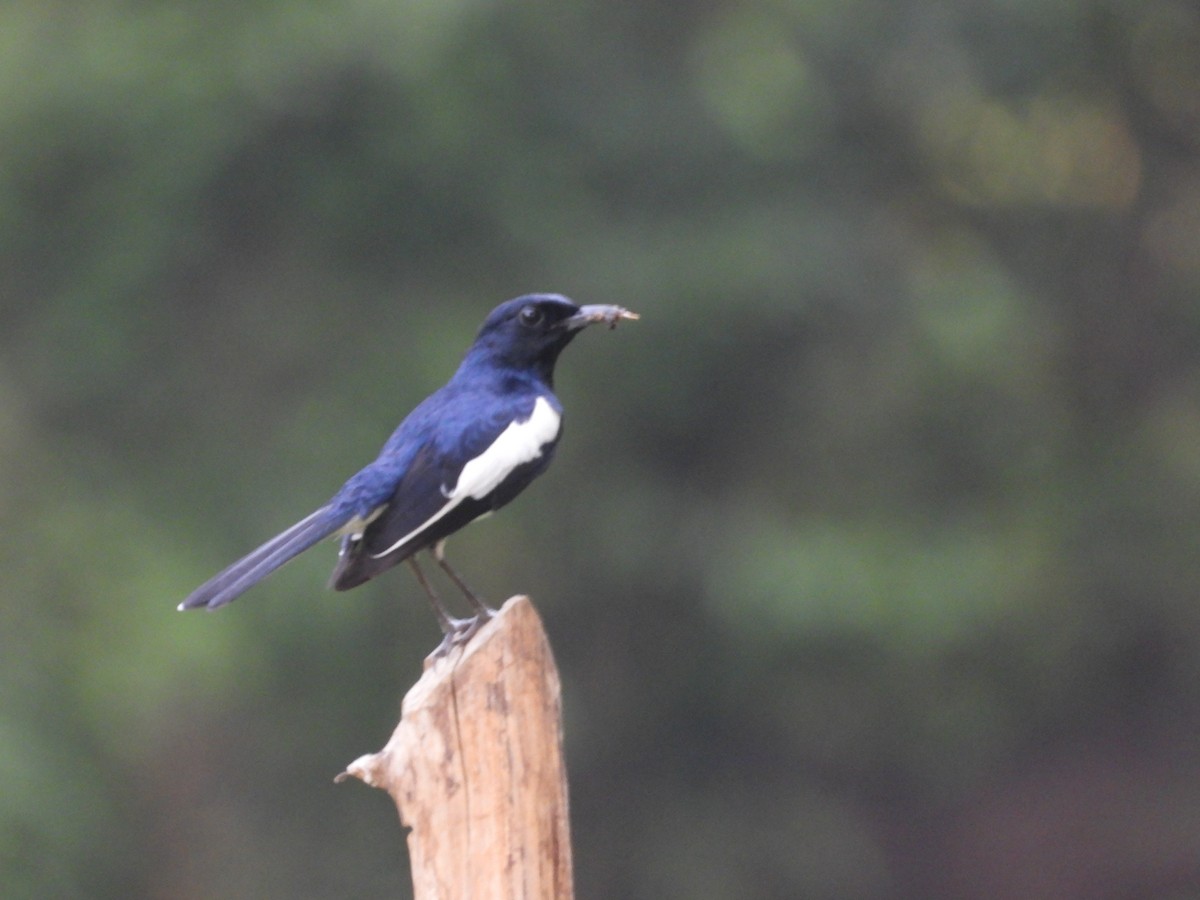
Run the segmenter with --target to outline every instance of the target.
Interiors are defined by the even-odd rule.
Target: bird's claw
[[[484,605],[483,612],[470,618],[449,620],[450,629],[445,633],[442,641],[429,656],[430,660],[440,659],[449,654],[453,649],[464,646],[474,637],[486,622],[491,620],[497,613]]]

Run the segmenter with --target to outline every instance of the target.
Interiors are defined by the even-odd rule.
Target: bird
[[[429,600],[444,636],[434,656],[466,642],[494,613],[445,559],[445,539],[476,519],[496,511],[516,497],[550,465],[561,433],[563,408],[553,389],[554,368],[562,350],[588,325],[640,318],[637,314],[616,305],[580,305],[558,293],[526,294],[500,304],[487,316],[451,379],[414,408],[385,442],[376,459],[349,478],[328,502],[207,581],[180,603],[178,610],[217,609],[232,601],[287,562],[328,537],[340,537],[340,548],[329,586],[338,591],[354,588],[401,562],[407,562]],[[459,620],[449,614],[415,559],[425,550],[465,596],[475,615]]]

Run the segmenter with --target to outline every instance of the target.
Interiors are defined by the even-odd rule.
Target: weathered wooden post
[[[574,893],[569,827],[567,781],[562,749],[561,689],[557,669],[541,622],[528,597],[517,596],[507,602],[465,647],[431,663],[403,700],[401,719],[385,749],[355,760],[337,780],[352,776],[387,791],[395,802],[408,835],[415,900],[570,900]]]

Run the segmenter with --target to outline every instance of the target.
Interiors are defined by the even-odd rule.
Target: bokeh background
[[[487,597],[531,593],[546,620],[564,680],[578,893],[581,898],[1192,898],[1200,896],[1200,522],[1200,11],[1184,0],[789,0],[618,3],[413,0],[151,2],[12,0],[0,9],[0,871],[5,898],[407,897],[409,871],[394,810],[384,794],[331,778],[358,755],[381,747],[438,631],[416,586],[402,569],[347,595],[323,590],[335,548],[313,550],[219,615],[177,614],[174,605],[207,576],[317,506],[374,453],[401,416],[450,374],[482,318],[500,300],[535,289],[635,308],[643,321],[577,339],[558,368],[569,426],[553,469],[511,508],[454,541],[452,558]]]

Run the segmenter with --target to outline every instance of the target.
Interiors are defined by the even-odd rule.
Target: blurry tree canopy
[[[581,898],[976,898],[1188,896],[1200,889],[1200,619],[1195,568],[1200,557],[1200,12],[1181,0],[749,0],[743,3],[185,2],[12,3],[0,12],[0,619],[0,877],[6,897],[401,897],[409,888],[389,803],[329,779],[385,734],[437,633],[414,583],[396,572],[346,596],[322,591],[334,548],[312,551],[221,614],[178,616],[174,605],[206,576],[317,506],[374,453],[400,417],[449,375],[486,311],[510,295],[548,289],[640,311],[638,327],[577,340],[558,369],[568,428],[553,470],[506,512],[455,541],[455,560],[493,602],[527,591],[545,616],[564,678],[578,893]]]

